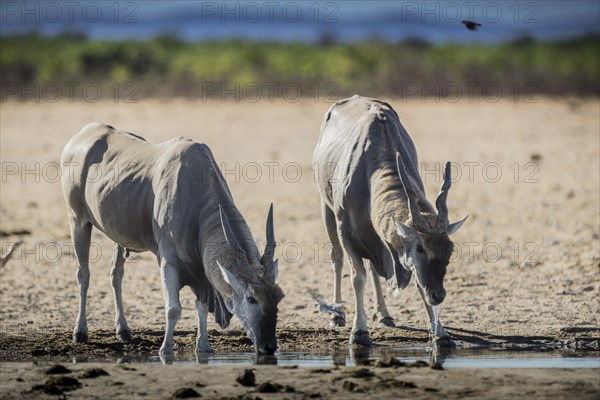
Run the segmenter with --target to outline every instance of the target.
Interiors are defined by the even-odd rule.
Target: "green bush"
[[[0,39],[0,82],[24,85],[73,81],[84,82],[93,81],[107,86],[116,82],[136,82],[142,94],[200,96],[205,82],[215,82],[226,86],[272,83],[283,85],[292,83],[310,91],[321,90],[329,83],[335,84],[335,95],[340,96],[358,92],[372,96],[415,94],[407,92],[407,85],[441,91],[450,84],[461,86],[469,82],[483,84],[492,83],[509,92],[517,85],[532,84],[537,93],[556,95],[600,95],[600,39],[595,36],[560,42],[538,42],[525,38],[512,43],[491,45],[451,44],[432,45],[415,39],[393,44],[374,40],[347,44],[260,43],[235,40],[186,43],[173,36],[163,36],[147,41],[88,41],[77,35],[67,35],[51,38],[30,34]]]

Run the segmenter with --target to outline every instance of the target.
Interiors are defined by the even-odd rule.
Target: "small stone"
[[[236,380],[239,383],[243,386],[255,386],[256,384],[256,379],[252,369],[247,369],[237,377]]]
[[[540,153],[531,153],[530,156],[530,160],[533,162],[537,162],[541,161],[543,157],[542,156]]]
[[[367,358],[356,358],[355,361],[356,365],[369,366],[372,364],[371,360]]]
[[[443,366],[440,363],[436,362],[435,362],[430,364],[430,368],[436,370],[444,370]]]
[[[331,371],[332,370],[323,368],[319,368],[317,369],[313,369],[309,372],[314,373],[331,373]]]
[[[357,385],[357,384],[351,381],[344,381],[342,387],[346,390],[352,392],[356,389]]]
[[[407,364],[408,367],[414,367],[418,368],[423,367],[427,367],[430,365],[426,362],[421,360],[418,360],[412,363]]]
[[[35,348],[31,351],[31,355],[34,356],[39,357],[37,356],[42,356],[47,354],[47,352],[45,349],[41,348]]]
[[[296,392],[296,391],[295,387],[287,385],[285,385],[284,390],[284,392],[288,393],[292,393]]]
[[[61,394],[65,391],[69,391],[81,388],[81,383],[77,379],[69,377],[63,376],[58,377],[51,377],[44,383],[43,387],[43,391],[49,394]]]
[[[375,367],[382,368],[396,367],[404,365],[404,363],[392,356],[384,356],[375,363]]]
[[[260,393],[275,393],[281,391],[283,388],[283,386],[279,384],[275,384],[268,382],[263,382],[257,387],[257,391]]]
[[[56,374],[66,374],[71,373],[71,370],[68,369],[62,365],[58,364],[56,364],[45,371],[45,374],[53,375]]]
[[[357,369],[350,372],[350,376],[354,378],[369,378],[374,376],[375,374],[367,368],[359,368],[361,369]]]
[[[384,379],[384,380],[379,381],[378,386],[382,388],[416,388],[416,385],[412,382],[408,381],[404,381],[393,379]]]
[[[202,396],[198,393],[198,392],[191,388],[180,388],[173,394],[172,398],[176,399],[187,398],[197,398]]]
[[[96,378],[102,376],[108,376],[109,374],[108,372],[100,368],[92,368],[84,371],[80,377],[84,379]]]

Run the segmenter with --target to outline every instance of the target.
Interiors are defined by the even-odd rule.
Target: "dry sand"
[[[77,308],[76,268],[57,171],[61,150],[71,136],[89,122],[99,120],[157,142],[181,135],[207,143],[222,166],[237,204],[258,241],[264,243],[264,223],[270,201],[275,203],[275,224],[280,264],[280,284],[286,295],[280,306],[279,331],[281,351],[345,348],[350,328],[329,329],[327,316],[315,310],[307,288],[314,289],[329,300],[332,289],[332,272],[311,161],[322,117],[331,104],[313,101],[260,103],[143,100],[136,104],[106,102],[2,103],[0,119],[2,178],[0,221],[2,252],[21,237],[25,242],[0,272],[0,357],[3,361],[0,396],[18,398],[35,384],[44,383],[44,364],[6,363],[50,356],[116,355],[159,351],[163,327],[163,300],[156,262],[150,253],[138,255],[127,263],[123,287],[126,313],[136,339],[133,345],[122,345],[112,336],[114,306],[109,281],[110,241],[94,230],[88,308],[90,343],[82,346],[69,343]],[[588,349],[597,357],[600,334],[599,292],[600,288],[600,134],[600,102],[596,100],[559,101],[541,98],[538,103],[484,102],[439,103],[390,99],[418,147],[424,181],[430,200],[437,194],[443,162],[453,160],[455,178],[448,200],[451,221],[471,216],[454,238],[457,249],[446,278],[447,298],[441,308],[441,319],[460,347],[495,344],[509,349],[524,348]],[[468,396],[497,398],[529,393],[535,397],[599,396],[598,370],[457,370],[437,371],[416,367],[409,370],[377,370],[377,378],[361,378],[356,397],[393,398],[405,394],[419,398]],[[122,365],[102,365],[111,376],[86,380],[83,388],[72,393],[78,398],[134,397],[165,398],[178,388],[198,382],[210,385],[197,390],[205,397],[238,396],[256,389],[229,386],[242,368],[135,365],[136,370],[123,372]],[[425,345],[428,339],[425,309],[413,285],[398,298],[387,297],[388,306],[399,328],[382,328],[370,323],[373,342],[396,346]],[[300,398],[318,392],[324,397],[349,398],[343,386],[350,369],[320,374],[308,370],[257,366],[257,378],[294,386],[298,392],[275,394],[251,393],[247,396]],[[183,316],[177,326],[175,342],[181,352],[192,349],[196,324],[192,293],[186,288],[182,292]],[[216,351],[251,350],[247,339],[240,335],[240,324],[235,318],[229,331],[221,333],[211,320],[212,345]],[[374,383],[391,378],[415,383],[418,389],[391,387],[381,392]],[[343,294],[352,318],[352,290],[348,277],[343,284]],[[374,313],[372,294],[368,286],[367,313]],[[92,365],[76,364],[71,377]],[[25,394],[34,399],[40,392]],[[428,387],[442,392],[425,392]]]

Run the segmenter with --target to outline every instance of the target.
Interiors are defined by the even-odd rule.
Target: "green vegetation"
[[[591,36],[569,41],[540,43],[527,38],[509,44],[487,45],[447,44],[434,45],[414,40],[394,44],[376,41],[347,44],[301,44],[259,43],[243,41],[211,41],[187,44],[172,36],[163,36],[147,41],[89,41],[77,36],[61,36],[52,38],[30,35],[0,38],[0,81],[4,92],[11,85],[33,85],[60,84],[66,82],[95,82],[102,85],[134,83],[142,96],[217,96],[224,90],[248,90],[248,95],[259,86],[263,92],[268,87],[274,96],[281,96],[286,90],[300,88],[303,94],[318,93],[335,97],[359,92],[370,95],[418,95],[424,93],[450,96],[457,91],[481,95],[484,88],[491,97],[496,89],[505,93],[564,95],[600,95],[600,38]]]

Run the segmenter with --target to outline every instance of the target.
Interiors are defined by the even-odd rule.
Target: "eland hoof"
[[[86,343],[88,340],[88,333],[86,332],[77,332],[77,331],[73,333],[73,343]]]
[[[195,349],[196,354],[214,353],[214,351],[212,347],[208,344],[206,345],[197,345]]]
[[[344,318],[338,316],[334,316],[330,321],[330,325],[333,327],[344,327],[346,324],[346,322]]]
[[[174,353],[174,349],[171,345],[171,347],[167,347],[163,345],[160,349],[159,352],[159,356],[172,356]]]
[[[454,348],[458,346],[456,344],[450,335],[442,337],[434,337],[432,340],[432,344],[435,346],[445,348]]]
[[[360,330],[358,331],[352,332],[350,338],[350,345],[370,346],[371,342],[370,341],[370,337],[368,331],[364,331]]]
[[[163,365],[172,364],[173,364],[175,358],[173,353],[167,354],[163,354],[159,353],[159,357]]]
[[[378,324],[379,326],[396,327],[395,322],[393,318],[388,316],[389,317],[385,317],[379,320]]]
[[[132,332],[128,329],[121,329],[123,330],[119,330],[116,335],[117,339],[121,342],[129,343],[132,342],[133,338],[132,337]]]

